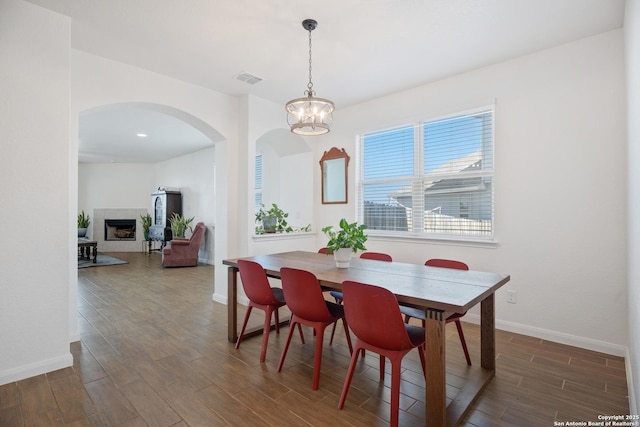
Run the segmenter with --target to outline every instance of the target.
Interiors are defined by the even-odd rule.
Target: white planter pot
[[[334,252],[334,258],[336,262],[336,268],[349,268],[351,259],[353,252],[352,248],[341,248]]]

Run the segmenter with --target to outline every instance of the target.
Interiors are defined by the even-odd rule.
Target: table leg
[[[446,352],[445,319],[444,312],[432,309],[427,309],[426,314],[425,330],[426,336],[426,350],[425,354],[426,372],[426,382],[425,386],[426,396],[426,425],[431,427],[438,426],[445,426],[446,420],[446,360],[445,356]]]
[[[495,371],[495,319],[494,294],[491,294],[481,302],[481,366],[486,369],[491,371]]]
[[[227,292],[228,314],[228,341],[232,343],[236,342],[238,337],[237,322],[237,276],[238,268],[234,267],[228,267],[228,288]]]

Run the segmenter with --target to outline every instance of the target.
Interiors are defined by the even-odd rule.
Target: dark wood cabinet
[[[149,239],[163,242],[162,247],[168,241],[172,240],[172,234],[170,224],[170,218],[174,213],[182,215],[182,197],[180,191],[171,191],[159,190],[151,194],[152,198],[152,224],[149,230]]]

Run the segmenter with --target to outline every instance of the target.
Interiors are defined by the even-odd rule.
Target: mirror
[[[325,151],[320,161],[322,177],[322,204],[345,204],[348,202],[347,181],[348,165],[350,158],[345,151],[344,148],[340,150],[333,146],[329,151]]]

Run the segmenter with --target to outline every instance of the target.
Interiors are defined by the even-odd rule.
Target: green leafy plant
[[[90,216],[83,211],[79,214],[78,213],[77,220],[78,228],[88,228],[88,227],[90,223]]]
[[[358,225],[358,222],[350,223],[344,218],[339,221],[340,230],[334,230],[332,226],[326,226],[321,230],[330,238],[326,246],[328,255],[342,248],[351,248],[355,253],[359,250],[366,250],[364,243],[367,241],[368,237],[363,231],[368,227],[363,224]]]
[[[288,224],[287,219],[290,214],[283,210],[275,203],[273,203],[271,208],[265,211],[265,207],[262,203],[260,210],[255,215],[255,219],[256,223],[261,223],[261,225],[256,226],[256,234],[266,233],[285,232],[289,233],[293,231],[293,228]]]
[[[140,216],[141,221],[143,229],[143,232],[148,233],[150,229],[150,227],[152,223],[152,217],[147,213],[145,214]]]
[[[191,223],[195,217],[188,218],[174,212],[170,219],[170,225],[172,233],[172,238],[185,238],[185,234],[187,229],[192,230]]]

